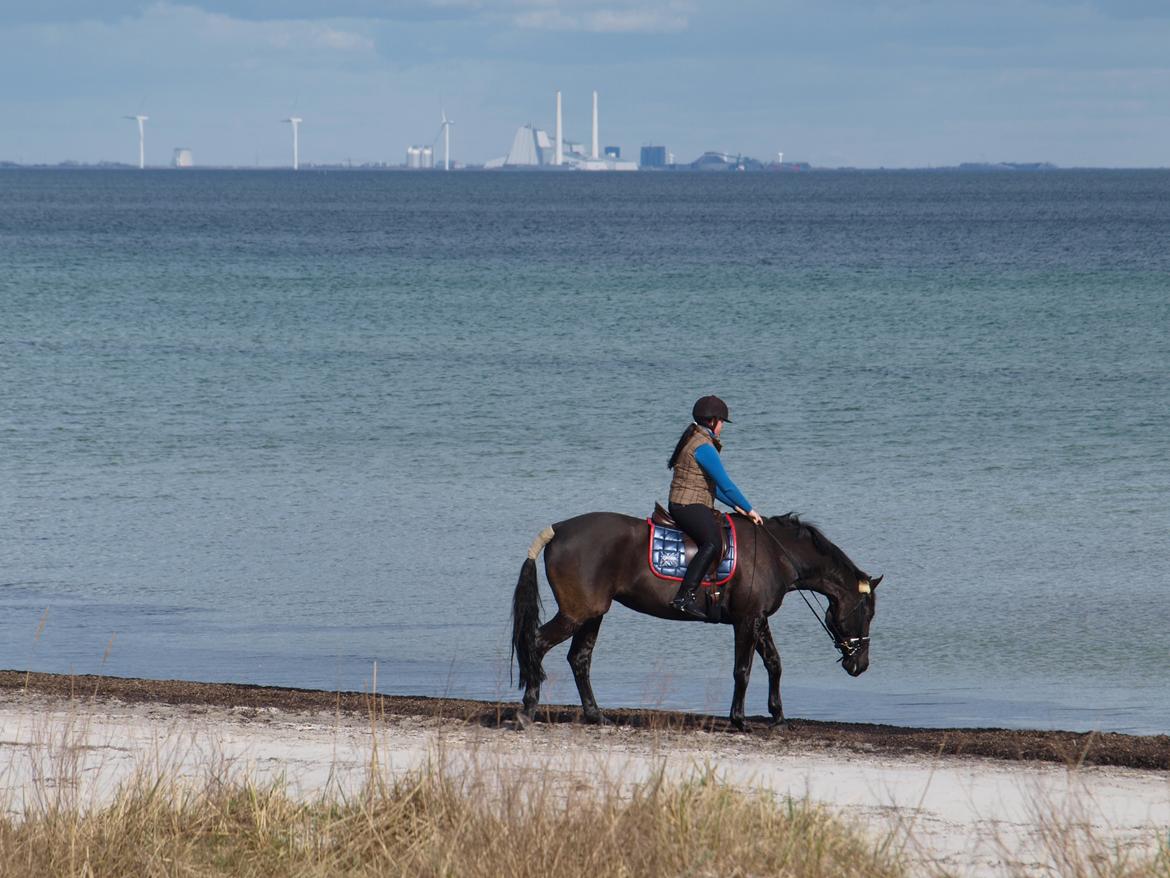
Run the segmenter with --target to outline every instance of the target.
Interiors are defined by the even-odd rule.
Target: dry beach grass
[[[287,710],[261,706],[254,688],[240,691],[247,706],[169,703],[184,684],[157,683],[154,691],[168,697],[134,702],[101,694],[118,681],[51,679],[51,685],[72,685],[73,697],[40,693],[31,674],[29,690],[9,689],[0,698],[0,806],[0,875],[781,875],[785,876],[1030,875],[1118,878],[1170,877],[1163,812],[1136,832],[1113,833],[1097,813],[1113,783],[1121,795],[1170,798],[1165,772],[1045,766],[1036,763],[883,753],[833,742],[814,746],[773,736],[744,736],[661,722],[602,730],[551,721],[522,734],[507,729],[506,705],[447,718],[428,713],[395,714],[401,702],[355,695],[348,712],[335,692],[332,705]],[[974,823],[938,826],[945,813],[927,802],[927,794],[960,795],[944,776],[958,771],[976,778],[998,775],[1062,782],[1025,789],[1027,849],[1019,847],[1021,826],[990,819],[990,848],[975,855]],[[907,795],[861,803],[855,794],[877,770],[882,778],[910,777]],[[836,772],[844,786],[800,787],[803,771],[819,779]],[[129,681],[145,696],[153,681]],[[1052,795],[1066,779],[1072,797]],[[290,700],[316,697],[291,691]]]
[[[563,795],[555,783],[519,788],[516,780],[425,771],[390,783],[374,782],[353,798],[299,802],[277,786],[262,786],[210,776],[197,786],[144,776],[120,792],[112,803],[96,811],[52,807],[0,825],[0,873],[12,875],[231,875],[542,876],[735,875],[836,876],[903,876],[892,855],[820,808],[807,803],[781,802],[704,780],[673,786],[655,782],[624,793]]]

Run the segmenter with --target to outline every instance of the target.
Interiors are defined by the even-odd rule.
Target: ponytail
[[[702,422],[692,422],[683,432],[668,462],[668,469],[674,469],[677,463],[679,457],[688,440],[701,428],[712,429],[712,425],[716,419],[706,419]],[[717,452],[722,450],[722,445],[718,438],[711,436],[711,440]]]
[[[681,453],[687,442],[698,428],[697,424],[692,422],[683,432],[668,462],[668,469],[674,468]]]

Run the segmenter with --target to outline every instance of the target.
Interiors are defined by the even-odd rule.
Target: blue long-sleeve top
[[[713,445],[704,444],[697,448],[694,453],[695,459],[705,473],[715,481],[715,493],[718,500],[726,505],[740,508],[745,512],[749,512],[752,508],[751,504],[731,479],[723,466],[718,453]]]

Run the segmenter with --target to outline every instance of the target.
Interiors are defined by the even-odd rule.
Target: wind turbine
[[[441,121],[440,132],[443,136],[444,140],[444,171],[450,171],[450,128],[454,123],[446,117],[445,109],[441,111]]]
[[[299,125],[304,119],[293,116],[280,121],[286,123],[290,123],[292,127],[293,139],[293,170],[299,170]]]
[[[123,118],[137,121],[139,133],[139,168],[143,170],[145,166],[144,157],[144,123],[149,117],[145,115],[128,115]]]

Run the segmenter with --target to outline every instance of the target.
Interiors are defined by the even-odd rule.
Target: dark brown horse
[[[676,583],[657,578],[648,568],[648,527],[645,520],[615,513],[594,512],[559,522],[541,532],[531,546],[514,593],[512,645],[519,665],[519,685],[524,691],[520,723],[532,721],[544,678],[542,659],[551,648],[572,636],[568,657],[588,723],[605,721],[593,696],[589,674],[592,653],[602,619],[616,601],[636,611],[669,620],[694,621],[669,605],[676,591]],[[773,726],[783,726],[784,718],[780,694],[781,661],[767,619],[779,608],[786,594],[797,589],[815,591],[829,598],[823,624],[841,654],[842,667],[853,677],[868,669],[869,627],[875,611],[877,578],[872,580],[815,527],[793,515],[769,518],[759,527],[742,515],[734,515],[738,547],[737,570],[722,595],[724,619],[735,627],[734,690],[729,719],[738,728],[745,731],[744,700],[754,653],[758,652],[769,674],[769,707]],[[536,560],[544,549],[546,574],[558,605],[557,615],[541,626]]]

